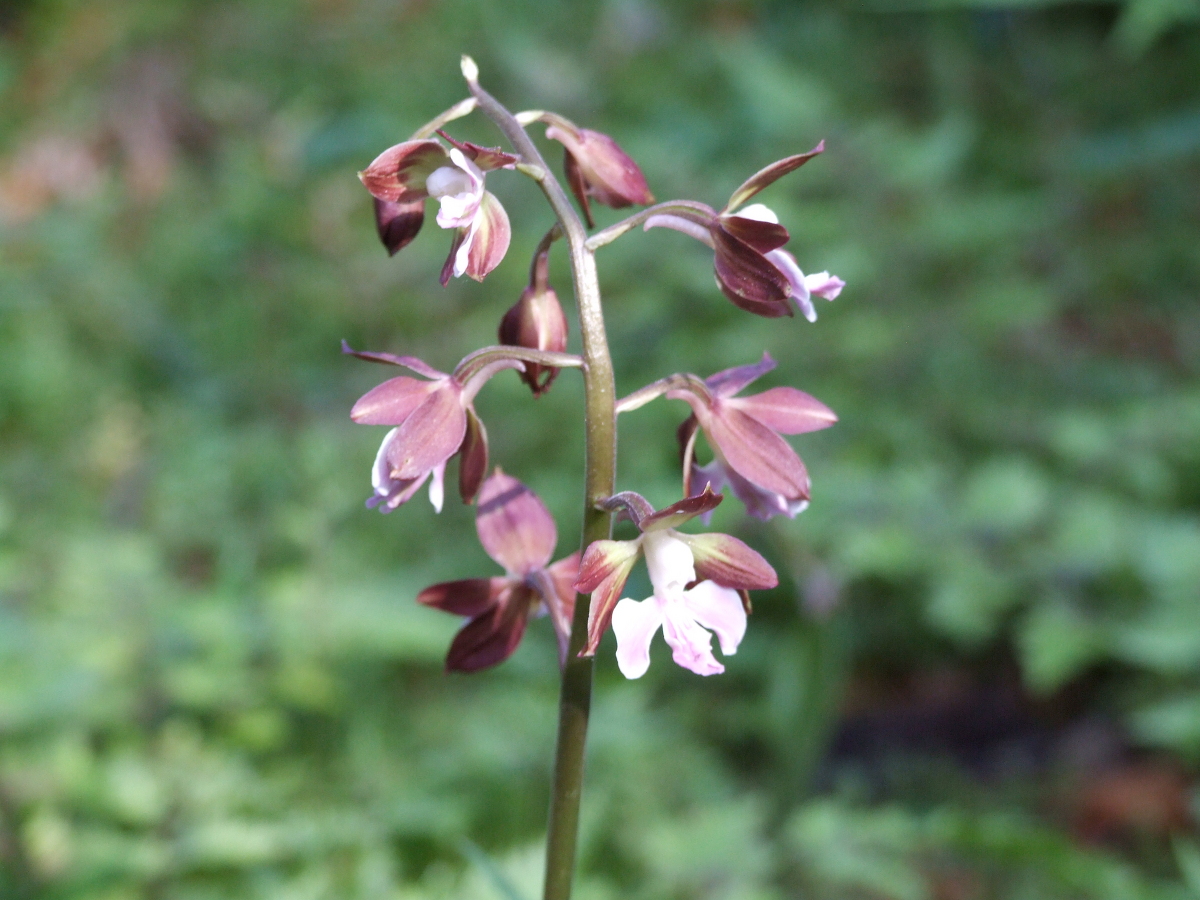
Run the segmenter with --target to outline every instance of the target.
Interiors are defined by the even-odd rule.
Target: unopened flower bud
[[[564,168],[568,183],[587,219],[589,225],[593,225],[589,198],[612,208],[652,204],[654,200],[641,170],[629,155],[608,135],[578,126],[557,115],[546,113],[541,118],[547,125],[546,136],[563,144],[565,149]]]
[[[556,293],[547,283],[548,247],[537,254],[532,267],[530,283],[516,304],[507,311],[499,325],[498,336],[502,344],[547,351],[564,352],[567,346],[568,323]],[[519,374],[537,397],[548,390],[559,372],[559,368],[528,362]]]

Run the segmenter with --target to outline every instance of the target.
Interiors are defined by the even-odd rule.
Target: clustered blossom
[[[578,551],[550,565],[557,540],[555,522],[543,503],[529,487],[498,469],[480,487],[475,526],[481,543],[490,557],[505,570],[505,577],[477,578],[436,584],[423,590],[417,598],[420,603],[469,619],[454,638],[446,659],[446,669],[471,672],[500,663],[514,652],[524,634],[529,617],[541,613],[548,614],[560,645],[560,659],[565,659],[574,602],[573,583],[580,567]]]
[[[742,397],[742,391],[776,365],[766,352],[759,363],[727,369],[705,378],[690,374],[670,375],[618,401],[615,412],[629,412],[660,396],[688,403],[692,413],[677,429],[683,472],[683,499],[657,511],[638,493],[622,492],[600,500],[596,507],[628,517],[639,531],[632,540],[596,540],[579,552],[551,564],[558,536],[553,518],[532,489],[498,469],[488,478],[488,432],[474,410],[474,398],[489,378],[502,369],[515,368],[536,397],[548,390],[562,367],[583,367],[583,359],[567,354],[568,320],[548,278],[549,251],[567,223],[549,231],[533,255],[528,286],[498,324],[499,344],[468,355],[448,374],[414,357],[342,349],[360,359],[407,368],[420,377],[399,374],[367,392],[354,405],[350,417],[360,424],[389,426],[373,464],[370,506],[388,512],[407,502],[428,481],[430,501],[441,512],[447,463],[459,456],[459,493],[466,504],[478,499],[476,527],[481,544],[505,575],[445,582],[423,589],[419,602],[466,618],[447,652],[447,669],[470,672],[500,663],[514,652],[532,616],[548,614],[566,664],[576,592],[591,595],[582,656],[593,656],[610,626],[616,638],[618,668],[628,678],[640,678],[649,666],[652,641],[660,629],[676,663],[702,676],[725,671],[712,648],[714,634],[724,657],[735,654],[746,630],[750,590],[774,588],[779,578],[765,559],[734,536],[716,533],[688,534],[677,529],[693,517],[707,522],[727,486],[753,517],[796,516],[809,502],[810,482],[805,465],[784,437],[827,428],[838,420],[832,410],[806,393],[784,385]],[[462,274],[479,281],[500,264],[510,246],[511,226],[502,204],[484,185],[489,171],[518,169],[540,180],[549,177],[537,152],[533,161],[505,151],[456,140],[438,128],[492,99],[478,88],[475,64],[465,57],[463,70],[473,94],[406,140],[385,150],[358,176],[373,198],[378,236],[391,255],[413,241],[423,226],[426,200],[437,201],[437,226],[452,232],[451,249],[439,276],[442,284]],[[817,318],[813,298],[836,299],[845,283],[827,271],[807,275],[786,247],[791,237],[770,207],[748,200],[824,151],[824,141],[810,151],[782,159],[760,170],[737,188],[721,211],[695,201],[670,201],[638,214],[592,238],[591,250],[640,224],[682,231],[713,249],[716,285],[736,307],[764,317],[793,316],[797,307],[810,323]],[[563,145],[565,179],[589,226],[593,226],[592,201],[614,208],[655,203],[643,173],[614,139],[547,111],[507,115],[515,128],[542,123],[547,138]],[[631,570],[644,555],[653,592],[642,601],[622,596]],[[712,460],[703,466],[694,457],[701,432],[712,451]]]
[[[676,663],[702,676],[725,671],[711,651],[711,632],[717,635],[723,655],[734,655],[745,631],[748,600],[738,592],[776,587],[778,580],[773,568],[757,553],[735,537],[724,534],[684,534],[674,528],[692,518],[712,511],[724,498],[708,489],[701,494],[678,502],[656,512],[644,498],[630,491],[612,497],[607,507],[622,512],[634,522],[641,534],[632,541],[603,540],[594,542],[585,550],[575,588],[592,596],[584,655],[593,655],[610,623],[618,642],[617,655],[619,669],[628,678],[638,678],[648,669],[650,643],[660,627]],[[638,555],[644,555],[654,592],[647,600],[619,599]]]

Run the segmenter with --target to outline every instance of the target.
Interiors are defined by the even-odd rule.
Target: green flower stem
[[[594,251],[612,242],[632,229],[643,224],[655,215],[676,213],[693,220],[705,221],[716,215],[715,211],[706,205],[695,201],[681,200],[673,200],[660,203],[646,208],[596,233],[586,240],[586,245],[589,250]]]
[[[557,217],[568,244],[581,329],[584,361],[586,458],[585,495],[581,549],[596,540],[611,537],[612,514],[596,508],[596,503],[614,493],[616,449],[615,386],[611,358],[607,343],[594,255],[587,245],[587,231],[559,182],[554,178],[536,146],[512,113],[478,85],[476,64],[464,56],[463,73],[480,110],[499,127],[523,159],[521,170],[538,182]],[[593,660],[578,657],[586,641],[590,597],[577,595],[566,662],[562,674],[559,723],[548,827],[544,900],[568,900],[572,886],[584,768],[584,754],[593,679]]]

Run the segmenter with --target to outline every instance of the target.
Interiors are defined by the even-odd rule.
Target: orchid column
[[[774,366],[770,359],[703,378],[688,374],[669,375],[617,402],[594,253],[638,225],[679,230],[712,247],[718,287],[736,306],[761,316],[816,315],[810,297],[836,298],[843,282],[826,272],[806,276],[785,246],[789,234],[766,206],[745,202],[824,148],[779,160],[744,182],[721,211],[689,199],[657,204],[590,236],[526,129],[537,122],[564,148],[564,175],[590,227],[592,201],[615,208],[654,203],[641,170],[613,139],[544,110],[512,114],[479,85],[476,65],[465,56],[461,68],[471,95],[376,158],[359,176],[374,198],[379,237],[391,254],[413,241],[423,226],[426,200],[438,202],[437,225],[451,232],[451,247],[439,281],[465,275],[480,281],[501,263],[510,245],[510,222],[501,203],[484,185],[489,174],[508,169],[526,175],[541,187],[555,219],[532,257],[529,287],[500,320],[499,345],[479,349],[446,374],[413,357],[343,349],[362,359],[406,368],[424,379],[399,374],[362,396],[350,414],[358,423],[389,426],[373,465],[371,505],[386,513],[409,501],[428,481],[430,501],[441,511],[447,463],[458,456],[458,492],[465,503],[477,502],[479,540],[506,575],[441,583],[424,590],[417,600],[465,618],[447,656],[447,669],[473,672],[500,663],[514,652],[533,613],[544,609],[559,641],[562,687],[547,844],[545,899],[567,900],[573,877],[594,657],[610,624],[617,639],[617,665],[628,678],[639,678],[649,666],[653,639],[660,629],[676,663],[704,676],[725,671],[711,650],[714,633],[724,657],[736,653],[751,609],[748,591],[776,586],[776,573],[758,553],[729,534],[690,534],[677,529],[698,515],[706,520],[728,485],[753,516],[796,515],[809,502],[809,475],[783,437],[830,426],[836,416],[816,399],[786,386],[745,397],[734,396]],[[553,519],[532,489],[497,468],[489,477],[487,430],[473,408],[474,397],[495,374],[511,367],[540,396],[563,368],[579,368],[584,381],[585,461],[581,552],[550,564],[557,534]],[[682,497],[659,510],[635,491],[616,492],[617,414],[639,408],[659,396],[686,401],[693,411],[681,428]],[[566,317],[548,280],[548,254],[560,238],[568,250],[581,333],[582,354],[569,355]],[[443,128],[478,109],[509,141],[512,152],[455,140]],[[628,574],[644,555],[654,593],[643,602],[621,597]],[[633,541],[611,541],[613,514],[629,517],[641,534]],[[694,461],[699,433],[705,434],[714,459],[703,467]]]

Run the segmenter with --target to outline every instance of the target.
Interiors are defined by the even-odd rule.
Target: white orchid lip
[[[426,179],[426,189],[431,197],[438,200],[440,204],[437,220],[439,226],[446,229],[468,227],[475,222],[484,193],[484,175],[481,169],[456,148],[449,153],[453,165],[436,168]]]
[[[689,583],[695,580],[694,557],[688,545],[674,536],[673,529],[645,533],[640,537],[645,555],[648,571],[655,595],[665,598],[678,596]]]

